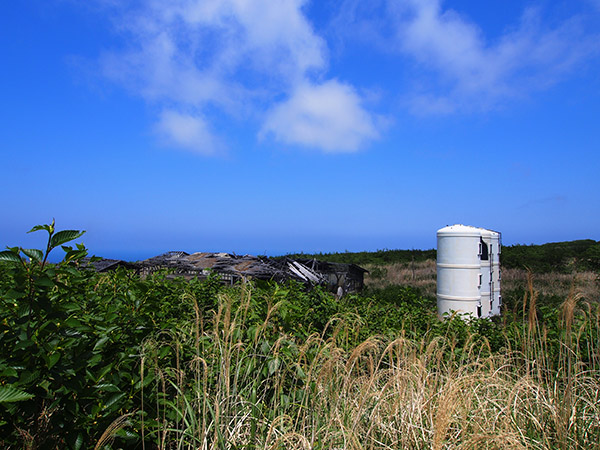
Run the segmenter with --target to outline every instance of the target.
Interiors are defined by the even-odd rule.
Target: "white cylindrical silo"
[[[437,253],[437,295],[438,313],[440,317],[452,311],[477,317],[486,317],[500,314],[501,297],[500,292],[500,267],[499,263],[500,243],[500,233],[486,229],[462,225],[452,225],[438,230],[437,235],[438,248]]]
[[[479,256],[479,247],[481,235],[480,229],[473,227],[461,225],[451,225],[437,231],[437,295],[438,313],[441,318],[446,313],[453,311],[467,314],[471,314],[475,317],[481,317],[481,284],[482,280],[481,267]]]

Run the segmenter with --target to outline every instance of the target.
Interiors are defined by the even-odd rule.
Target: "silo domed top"
[[[498,238],[500,234],[499,232],[493,230],[483,229],[482,230],[482,237],[489,238]]]
[[[447,226],[438,230],[437,233],[438,236],[448,235],[461,236],[481,236],[481,233],[486,229],[476,227],[459,224],[454,224],[456,225]]]

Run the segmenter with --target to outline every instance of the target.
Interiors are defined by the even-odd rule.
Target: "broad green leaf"
[[[99,363],[102,359],[102,355],[100,354],[96,354],[87,360],[87,365],[91,367],[92,366],[94,366]]]
[[[82,336],[82,333],[71,328],[64,330],[65,335],[69,336],[70,337],[78,337]]]
[[[21,302],[20,301],[19,306],[17,313],[17,317],[22,318],[28,316],[30,316],[30,309],[29,305],[25,302]]]
[[[60,353],[54,353],[48,356],[48,369],[52,368],[58,361],[60,358]]]
[[[153,374],[149,372],[149,374],[145,376],[143,382],[143,386],[142,384],[142,380],[140,380],[133,386],[136,390],[141,388],[142,387],[146,387],[151,383],[153,382],[155,378]]]
[[[44,275],[43,275],[35,281],[35,285],[37,286],[44,287],[53,287],[54,283],[51,279]]]
[[[138,439],[139,437],[138,435],[130,430],[124,429],[122,428],[115,431],[114,435],[122,438],[131,439]]]
[[[99,384],[95,386],[96,389],[105,391],[106,392],[121,392],[121,390],[115,385],[111,383],[102,383],[104,384]]]
[[[31,372],[26,370],[27,371],[23,371],[19,379],[19,383],[22,385],[27,385],[38,380],[39,376],[39,371],[35,371]]]
[[[67,273],[75,276],[79,273],[77,269],[73,267],[65,266],[62,269],[64,273]],[[69,258],[67,255],[64,259],[64,262],[69,262]]]
[[[126,394],[122,392],[113,395],[108,399],[104,405],[103,409],[107,409],[109,408],[121,400]]]
[[[67,252],[64,258],[64,262],[69,262],[73,260],[78,260],[86,256],[87,254],[87,250],[79,251],[81,250],[72,250]]]
[[[34,397],[33,395],[15,388],[11,386],[0,386],[0,403],[16,402],[21,401],[28,400]]]
[[[38,382],[38,387],[44,388],[43,389],[47,392],[49,392],[50,385],[50,381],[48,380],[44,380],[39,383]]]
[[[83,235],[86,231],[74,230],[61,230],[52,236],[50,243],[50,248],[54,248],[68,242],[78,238]]]
[[[83,444],[84,439],[82,434],[80,432],[77,436],[77,437],[74,444],[74,450],[80,450]]]
[[[19,255],[9,250],[5,250],[7,251],[1,251],[0,254],[0,261],[4,261],[17,262],[21,263],[22,261]]]
[[[27,293],[25,292],[18,291],[14,289],[10,289],[4,294],[5,298],[16,299],[26,297]]]
[[[37,249],[23,249],[22,247],[21,251],[32,260],[38,262],[42,261],[43,257],[43,253],[41,250]]]
[[[81,310],[81,306],[79,303],[69,302],[71,303],[67,303],[63,304],[63,307],[66,312],[70,313],[74,312],[79,311]]]
[[[0,372],[0,377],[6,378],[11,377],[15,377],[19,374],[18,373],[13,367],[5,367],[7,368],[3,368]]]
[[[50,225],[36,225],[29,231],[27,232],[30,233],[41,230],[45,230],[51,233],[51,229]]]
[[[70,317],[63,323],[68,326],[73,328],[77,328],[82,326],[81,322],[75,318],[74,317]]]
[[[99,348],[100,348],[108,341],[110,337],[108,336],[104,336],[96,342],[93,349],[96,350]]]
[[[17,342],[17,343],[14,348],[17,350],[27,349],[35,346],[35,342],[33,340],[29,339],[22,339]]]
[[[109,365],[102,369],[98,374],[96,381],[98,381],[102,380],[105,376],[107,374],[113,369],[113,365],[111,364],[109,364]]]

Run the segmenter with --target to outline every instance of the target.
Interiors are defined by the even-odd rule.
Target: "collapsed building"
[[[330,262],[313,259],[300,259],[293,262],[309,268],[322,276],[322,284],[326,286],[329,290],[334,291],[341,286],[344,293],[353,292],[359,292],[364,286],[364,274],[369,271],[355,264],[351,264]]]
[[[356,292],[362,289],[364,285],[364,274],[368,271],[355,264],[334,263],[311,259],[296,260],[287,257],[275,258],[219,253],[200,252],[191,254],[181,251],[172,251],[133,263],[117,260],[102,260],[89,264],[99,271],[107,271],[121,266],[134,269],[142,276],[147,276],[155,272],[167,269],[170,277],[199,278],[206,278],[211,275],[217,275],[222,283],[231,284],[245,280],[260,280],[273,281],[281,283],[291,280],[297,281],[309,286],[321,286],[333,292],[341,292],[345,293]]]

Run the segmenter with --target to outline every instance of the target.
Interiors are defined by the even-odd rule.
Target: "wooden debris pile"
[[[99,271],[110,270],[119,266],[136,269],[140,275],[146,276],[159,270],[167,269],[171,272],[171,276],[182,276],[189,279],[194,278],[204,278],[216,273],[224,283],[233,284],[238,281],[251,279],[284,282],[290,280],[295,280],[310,286],[321,285],[335,292],[341,287],[344,293],[356,291],[362,289],[365,270],[354,264],[331,263],[315,260],[294,260],[286,257],[280,258],[272,258],[247,255],[242,256],[228,253],[216,253],[200,252],[191,254],[181,251],[172,251],[135,263],[129,263],[117,260],[103,260],[97,263],[89,263]]]

